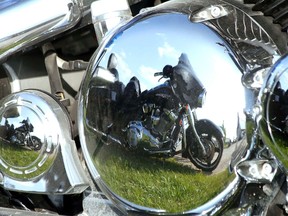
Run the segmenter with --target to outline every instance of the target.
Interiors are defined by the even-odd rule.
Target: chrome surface
[[[3,190],[40,195],[46,194],[58,200],[58,195],[82,194],[83,211],[80,215],[181,215],[215,215],[227,207],[242,189],[239,204],[224,215],[264,215],[271,204],[280,205],[273,200],[281,188],[287,174],[288,97],[287,56],[279,60],[280,52],[270,35],[250,16],[255,12],[246,13],[245,7],[238,7],[223,0],[205,1],[179,0],[143,10],[141,14],[132,19],[128,8],[114,9],[112,1],[100,0],[91,5],[92,19],[100,46],[90,61],[80,94],[78,110],[78,126],[81,143],[89,174],[83,160],[81,165],[72,135],[69,114],[51,95],[41,90],[20,91],[28,86],[21,86],[17,74],[8,62],[2,65],[10,80],[13,93],[0,101],[0,185]],[[75,26],[89,9],[93,0],[61,0],[62,8],[56,0],[14,0],[0,3],[0,20],[8,24],[0,34],[0,64],[15,53],[28,49]],[[161,109],[155,109],[156,98],[142,104],[139,98],[145,98],[145,91],[164,89],[166,79],[154,76],[166,65],[178,65],[184,54],[191,63],[193,77],[203,85],[202,93],[198,94],[199,88],[195,87],[187,74],[180,72],[172,86],[170,94],[175,94],[179,100],[188,101],[187,108],[179,122],[178,116],[181,104],[171,105],[172,98],[165,99],[166,91],[156,93],[165,103]],[[206,155],[213,150],[204,140],[218,129],[224,140],[224,151],[219,165],[211,172],[201,171],[185,157],[185,151],[181,152],[186,145],[202,144],[196,153]],[[71,70],[85,69],[88,63],[80,61],[66,61],[57,57],[58,67]],[[140,83],[136,84],[137,97],[124,101],[131,76],[138,78]],[[174,150],[168,145],[178,123],[183,125]],[[210,123],[206,134],[197,135],[200,120]],[[3,214],[31,214],[25,211],[0,208]],[[98,4],[102,2],[108,3],[108,11]],[[37,13],[38,19],[28,15],[31,11]],[[280,203],[287,214],[288,204]],[[147,123],[148,114],[152,121]],[[192,127],[194,136],[189,135]],[[57,3],[59,10],[53,10]],[[262,193],[255,194],[255,188]],[[90,173],[94,182],[89,181]],[[48,210],[39,214],[49,214]],[[143,146],[143,151],[136,152]],[[274,153],[267,151],[266,146]]]
[[[287,97],[288,87],[287,83],[288,77],[288,56],[286,55],[276,62],[272,69],[269,72],[265,80],[259,96],[259,103],[255,107],[258,109],[255,109],[255,116],[257,116],[259,133],[261,133],[261,137],[263,141],[269,148],[272,151],[286,173],[287,175],[288,163],[287,144],[288,132],[288,128]]]
[[[95,31],[98,43],[100,43],[105,35],[106,35],[112,30],[122,23],[132,18],[132,13],[129,7],[127,0],[118,0],[116,5],[114,0],[97,0],[91,4],[91,10],[92,22],[94,26]]]
[[[23,0],[1,10],[0,15],[0,22],[5,24],[5,28],[2,29],[0,35],[0,63],[7,59],[6,58],[15,53],[38,43],[52,37],[69,29],[77,24],[81,17],[81,9],[77,1],[65,0],[58,1],[54,0],[53,1],[47,0]]]
[[[278,171],[278,167],[276,161],[270,160],[259,159],[255,159],[253,160],[248,160],[240,162],[237,166],[237,173],[246,180],[247,183],[271,183]]]
[[[142,122],[138,121],[131,121],[133,122],[129,122],[127,129],[127,142],[130,148],[137,148],[138,144],[141,142],[142,146],[143,144],[146,146],[157,148],[161,147],[162,144],[156,139],[151,135],[150,131],[143,127]]]
[[[1,41],[6,38],[13,36],[22,32],[25,32],[30,29],[64,15],[67,13],[68,5],[72,1],[66,0],[56,1],[36,0],[25,1],[15,1],[15,3],[1,10],[0,17],[1,23],[5,24],[5,28],[1,31],[0,36]],[[60,3],[56,8],[55,3]],[[37,16],[37,19],[34,17]],[[17,28],[14,27],[17,26]]]
[[[198,22],[198,19],[201,14],[209,14],[213,13],[213,8],[219,8],[219,18],[216,19],[213,17],[208,16],[205,20],[208,20],[205,23],[219,33],[225,40],[229,41],[229,44],[238,57],[237,61],[240,67],[246,72],[258,71],[264,68],[271,66],[280,57],[278,48],[273,40],[265,30],[265,29],[260,26],[260,24],[251,17],[244,11],[229,3],[226,4],[224,3],[218,5],[216,1],[214,6],[209,6],[205,7],[199,11],[191,14],[190,19],[192,21]],[[233,26],[229,26],[231,22]],[[225,15],[222,17],[220,16]]]
[[[1,101],[0,114],[0,139],[1,149],[0,160],[1,184],[5,189],[10,190],[24,192],[50,194],[68,194],[79,193],[86,189],[88,185],[88,181],[78,158],[75,142],[72,140],[71,125],[67,112],[57,101],[48,94],[37,90],[26,90],[8,95]]]
[[[192,22],[201,22],[210,20],[214,19],[218,19],[218,18],[226,16],[231,12],[229,9],[229,7],[220,5],[212,5],[207,7],[206,7],[198,11],[190,18]]]
[[[6,71],[6,73],[10,80],[11,90],[12,92],[16,92],[21,90],[20,82],[18,77],[16,73],[11,66],[6,63],[4,63],[3,66]]]
[[[238,162],[247,160],[256,141],[251,128],[250,112],[253,108],[260,87],[258,79],[243,79],[247,77],[257,77],[246,75],[258,72],[263,77],[269,68],[279,57],[277,47],[267,33],[244,11],[223,1],[215,1],[216,6],[211,7],[208,2],[188,1],[173,1],[147,10],[108,35],[92,58],[84,80],[79,100],[78,125],[83,152],[90,172],[94,180],[111,200],[122,210],[130,213],[137,212],[156,214],[170,213],[183,214],[213,214],[223,207],[228,200],[237,192],[240,181],[240,176],[232,171],[237,167]],[[207,119],[222,129],[225,141],[223,154],[219,166],[211,173],[200,173],[208,183],[215,176],[225,176],[218,188],[205,200],[195,203],[193,196],[199,201],[203,193],[187,190],[180,192],[174,187],[168,187],[177,184],[169,175],[173,175],[175,179],[181,178],[179,174],[180,167],[185,166],[189,171],[189,180],[192,185],[197,183],[196,191],[202,190],[197,179],[198,170],[187,160],[179,160],[175,157],[175,166],[179,166],[178,172],[169,169],[168,162],[164,159],[158,167],[156,159],[135,156],[130,152],[125,152],[121,146],[125,146],[126,140],[125,133],[116,133],[114,128],[121,123],[116,116],[120,115],[129,118],[136,114],[135,111],[121,113],[121,104],[117,100],[121,95],[124,88],[133,76],[139,79],[142,92],[158,86],[166,80],[155,78],[153,74],[162,70],[165,65],[176,65],[182,53],[186,53],[197,77],[205,87],[207,94],[203,107],[195,109],[198,119]],[[160,194],[165,193],[168,189],[170,203],[178,203],[179,196],[173,195],[178,193],[189,196],[189,204],[173,210],[163,202]],[[137,200],[121,191],[139,190],[142,188],[148,189],[142,191]],[[108,59],[114,54],[117,58],[117,65],[111,70]],[[141,165],[145,166],[144,160],[155,164],[154,168],[141,169]],[[115,168],[114,163],[119,165],[116,169],[121,173],[119,178],[108,171]],[[151,174],[151,179],[144,182],[139,182],[135,174],[141,179]],[[124,173],[124,164],[128,164],[129,174]],[[127,125],[123,124],[118,130],[124,132]],[[210,193],[215,188],[209,187],[204,193]],[[120,182],[117,187],[110,181]],[[143,107],[144,113],[149,111],[148,107]],[[154,191],[159,191],[159,195],[154,195]],[[187,138],[187,143],[193,141]]]

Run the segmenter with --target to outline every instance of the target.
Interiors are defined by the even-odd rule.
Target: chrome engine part
[[[140,146],[143,147],[147,146],[157,148],[161,147],[161,142],[151,134],[151,132],[144,127],[146,126],[143,126],[142,122],[137,122],[133,121],[135,122],[131,122],[128,124],[127,133],[127,138],[129,146],[129,147],[134,148],[136,148]]]

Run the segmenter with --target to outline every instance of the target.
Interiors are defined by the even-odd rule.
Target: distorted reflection
[[[5,125],[7,132],[6,140],[10,142],[11,144],[15,144],[17,146],[23,146],[28,148],[32,150],[39,150],[41,147],[41,141],[38,137],[34,136],[31,135],[31,132],[33,132],[34,128],[32,124],[30,123],[29,118],[27,118],[20,122],[21,124],[22,125],[14,129],[14,124],[12,124],[10,125],[8,120],[6,118]]]
[[[88,186],[87,181],[79,162],[77,158],[76,148],[71,140],[71,127],[69,119],[67,115],[67,110],[59,102],[59,101],[46,92],[32,89],[27,89],[7,95],[0,102],[0,164],[1,180],[0,185],[9,191],[30,192],[33,187],[33,193],[48,194],[67,194],[82,191]]]
[[[18,106],[14,104],[16,100],[12,100],[6,103],[6,107],[3,105],[0,109],[0,141],[1,155],[0,160],[1,164],[0,169],[12,176],[18,176],[23,175],[23,170],[30,174],[36,175],[37,172],[34,172],[38,169],[31,168],[36,161],[42,160],[41,151],[43,146],[44,138],[44,131],[42,131],[42,123],[38,115],[27,106]],[[41,167],[43,163],[39,163],[39,167]],[[9,96],[8,98],[4,100],[8,100]]]
[[[19,113],[17,107],[14,108],[7,111],[1,122],[1,137],[2,141],[7,143],[11,145],[22,147],[29,150],[34,150],[36,151],[41,149],[42,143],[41,144],[41,139],[36,136],[32,135],[34,128],[33,124],[30,121],[28,116],[26,119],[21,120],[22,117],[19,117]]]
[[[103,127],[103,117],[106,116],[106,128],[102,128],[108,137],[113,137],[121,144],[129,149],[138,150],[138,152],[146,153],[150,155],[157,155],[171,157],[182,152],[182,157],[189,158],[196,167],[205,171],[213,171],[219,163],[223,152],[224,140],[224,134],[220,128],[211,121],[207,119],[197,120],[196,108],[201,108],[205,100],[206,90],[194,72],[186,53],[182,53],[176,66],[165,65],[162,71],[154,73],[154,77],[159,76],[159,80],[166,79],[165,82],[149,90],[141,91],[140,83],[137,77],[133,76],[125,87],[122,83],[116,82],[109,89],[120,89],[115,93],[119,99],[107,106],[112,109],[110,110],[105,106],[103,112],[99,113],[95,119],[97,121],[102,121],[95,124]],[[107,93],[107,89],[100,86],[101,87],[91,88],[89,92],[90,100],[89,105],[95,106],[95,97],[99,98],[98,104],[103,104],[110,99]],[[88,116],[93,116],[99,109],[88,107],[88,111],[92,111]],[[115,78],[118,77],[116,68],[109,67],[112,63],[108,62],[108,66],[114,73]],[[110,60],[116,58],[112,52]],[[114,114],[114,116],[109,116],[109,113]],[[187,138],[182,139],[186,134]]]
[[[93,71],[89,71],[91,77],[86,84],[87,88],[84,110],[85,137],[86,147],[94,164],[102,179],[111,191],[124,199],[141,206],[175,212],[189,210],[206,203],[222,191],[235,177],[232,171],[234,166],[242,157],[247,147],[245,132],[245,116],[243,112],[245,105],[244,89],[241,83],[242,74],[229,47],[216,33],[203,24],[192,24],[185,15],[175,14],[164,14],[140,21],[115,35],[102,52]],[[169,21],[169,27],[162,24]]]
[[[287,170],[288,166],[287,152],[288,124],[288,84],[287,61],[288,63],[287,56],[284,58],[279,60],[279,61],[271,71],[261,92],[261,112],[260,130],[262,134],[262,138],[264,142],[273,152],[277,158]]]

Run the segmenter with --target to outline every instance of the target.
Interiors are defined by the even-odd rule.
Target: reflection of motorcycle
[[[30,123],[28,117],[27,119],[20,122],[22,125],[14,129],[14,125],[13,124],[10,126],[7,121],[6,123],[6,127],[8,132],[7,140],[12,144],[29,148],[29,149],[36,150],[36,151],[41,149],[41,141],[38,137],[31,135],[31,132],[33,132],[34,128],[32,124]]]
[[[90,59],[100,41],[96,41],[93,26],[97,24],[91,17],[90,1],[71,0],[64,8],[70,11],[64,16],[56,13],[64,1],[55,2],[47,0],[38,1],[6,0],[0,2],[1,16],[12,10],[16,12],[7,20],[6,16],[0,17],[3,26],[0,37],[0,98],[19,91],[27,97],[16,99],[11,97],[11,101],[1,104],[1,121],[6,118],[5,114],[16,104],[21,112],[20,118],[39,114],[43,121],[52,113],[58,118],[61,127],[56,127],[53,121],[44,121],[45,130],[41,131],[43,147],[38,137],[31,135],[40,129],[34,130],[32,124],[23,121],[20,127],[15,128],[10,125],[0,125],[0,143],[1,147],[0,164],[1,177],[0,186],[1,201],[0,199],[1,214],[30,214],[101,215],[110,215],[110,205],[117,214],[123,211],[130,215],[165,215],[161,208],[150,209],[148,205],[140,208],[130,200],[123,205],[118,200],[118,191],[98,191],[100,183],[106,181],[107,176],[95,172],[94,167],[100,167],[94,157],[94,151],[99,145],[94,139],[94,134],[86,129],[86,121],[104,135],[109,135],[116,140],[125,137],[121,143],[125,143],[127,147],[152,155],[172,156],[179,153],[188,158],[201,170],[214,170],[218,165],[223,153],[223,136],[221,131],[211,120],[197,119],[196,110],[201,107],[205,91],[198,79],[192,73],[189,62],[181,59],[176,67],[167,66],[156,76],[161,76],[168,81],[141,93],[137,79],[133,78],[118,97],[100,101],[92,110],[96,120],[86,114],[86,102],[91,98],[81,97],[84,108],[76,118],[76,106],[79,87],[77,81],[81,82],[83,72],[86,68],[89,59],[92,70],[100,58],[105,57],[114,44],[108,43],[96,59]],[[276,52],[273,40],[284,47],[280,53],[286,53],[287,1],[251,0],[239,1],[249,5],[255,4],[255,11],[246,12],[245,8],[233,6],[233,1],[186,1],[174,1],[164,9],[159,8],[159,13],[165,14],[172,10],[173,15],[185,15],[185,19],[193,22],[198,21],[206,27],[211,27],[221,35],[239,57],[235,63],[244,61],[243,68],[249,70],[260,68],[263,63],[271,64],[270,54]],[[235,194],[242,197],[239,203],[226,193],[224,201],[214,200],[201,208],[182,213],[187,209],[181,209],[180,214],[186,215],[203,214],[215,214],[218,209],[225,211],[231,207],[238,209],[227,215],[243,214],[264,215],[266,208],[271,207],[271,214],[283,215],[288,212],[286,178],[282,182],[282,175],[264,181],[279,169],[269,165],[270,157],[260,165],[259,160],[258,148],[252,148],[258,142],[253,137],[251,150],[256,153],[251,155],[248,166],[243,168],[247,177],[245,182],[254,183],[239,187],[228,186],[225,191],[231,190]],[[167,174],[162,176],[170,186],[165,188],[172,194],[194,196],[200,191],[207,192],[195,184],[195,193],[186,192],[186,188],[175,189]],[[18,148],[8,153],[2,138],[11,143],[36,150],[42,148],[43,150],[26,155],[26,150]],[[132,46],[140,51],[135,54],[135,58],[143,60],[139,52],[145,53],[152,50],[155,40],[155,35],[149,34],[150,47]],[[37,91],[29,102],[31,94],[21,91],[27,88],[50,92],[44,96]],[[80,177],[84,176],[85,164],[88,168],[87,177],[92,177],[89,187],[85,190],[86,182]],[[126,191],[136,192],[134,185],[141,186],[134,182],[122,185]],[[149,0],[129,0],[138,11],[142,8],[142,3]],[[153,21],[142,15],[132,23],[136,25],[140,19],[153,27]],[[214,186],[225,187],[208,176],[204,180],[212,183],[210,189]],[[284,154],[271,155],[272,159],[282,155],[287,156],[287,145],[284,149],[276,148]],[[69,125],[64,124],[66,115],[60,104],[67,108],[69,116]],[[173,32],[180,33],[178,29],[174,29],[167,20],[166,27]],[[89,78],[82,85],[83,97],[87,92],[86,88]],[[140,192],[137,196],[150,199],[151,195]],[[189,184],[193,184],[194,174],[189,173]],[[80,167],[77,163],[82,152],[84,157]],[[85,127],[85,134],[78,139],[78,129],[83,132]],[[203,50],[213,44],[205,44],[201,41]],[[174,42],[182,42],[179,38],[173,34]],[[253,81],[258,81],[258,77],[253,73],[246,72],[253,75]],[[194,40],[193,35],[187,35],[187,40]],[[87,146],[84,141],[91,143],[87,149],[79,148]],[[6,30],[12,29],[12,34],[5,35]],[[262,24],[268,29],[264,33],[261,29]],[[107,164],[107,169],[114,171],[112,165]],[[281,34],[273,29],[285,29]],[[252,133],[252,126],[248,125],[247,131]],[[102,24],[105,29],[109,27],[108,22]],[[106,196],[112,198],[113,202],[106,201]],[[77,128],[76,119],[80,122],[81,127]],[[39,6],[36,2],[49,3]],[[235,105],[227,100],[227,106]],[[281,115],[280,127],[284,127]],[[104,82],[102,94],[106,93]],[[263,156],[267,156],[266,151],[261,151]],[[30,7],[29,12],[21,9]],[[154,18],[156,13],[152,11],[150,13]],[[73,135],[68,132],[72,126]],[[261,137],[267,140],[267,133]],[[152,187],[155,191],[163,188]],[[110,195],[115,192],[117,199]],[[182,45],[188,46],[186,39]],[[219,64],[222,70],[228,69]],[[123,48],[131,46],[128,42]],[[239,168],[234,175],[238,177]],[[136,38],[140,45],[143,41]],[[50,14],[50,17],[38,17]],[[164,174],[160,170],[156,175]],[[201,63],[205,65],[206,57]],[[284,177],[288,177],[285,169]],[[249,146],[252,141],[248,139]],[[76,145],[78,152],[74,151]],[[239,154],[239,158],[245,155]],[[106,161],[100,161],[105,165]],[[100,16],[107,18],[111,16]],[[224,215],[222,211],[218,213]]]
[[[125,88],[122,97],[118,102],[117,110],[120,110],[116,118],[118,123],[116,127],[120,125],[126,128],[119,131],[125,131],[127,140],[124,141],[129,148],[139,150],[152,155],[158,155],[172,156],[181,152],[183,157],[189,158],[196,167],[205,171],[211,171],[215,169],[220,162],[223,151],[223,135],[221,131],[212,121],[205,119],[198,120],[196,114],[195,109],[201,107],[205,97],[206,91],[200,81],[195,75],[186,54],[181,54],[178,64],[174,67],[167,65],[163,68],[163,72],[153,74],[162,78],[167,78],[168,80],[162,84],[150,90],[140,93],[140,83],[136,77],[132,78]],[[113,131],[113,125],[110,130]]]

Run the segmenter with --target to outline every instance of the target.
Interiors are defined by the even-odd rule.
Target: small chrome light
[[[198,107],[201,107],[199,108],[203,107],[204,104],[206,99],[206,95],[207,93],[205,89],[203,89],[202,93],[199,95],[198,100]]]
[[[66,111],[53,97],[48,94],[41,91],[33,90],[27,90],[11,94],[7,96],[1,101],[0,108],[0,143],[1,147],[0,160],[0,171],[3,175],[3,179],[0,183],[5,189],[26,192],[33,192],[49,194],[50,193],[62,194],[82,192],[88,186],[87,181],[79,160],[77,160],[77,153],[74,141],[72,139],[70,121]]]

